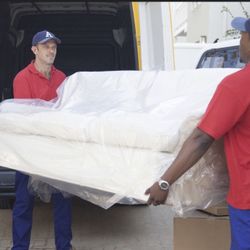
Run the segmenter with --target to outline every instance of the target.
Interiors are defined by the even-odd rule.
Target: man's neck
[[[45,65],[41,63],[37,60],[34,61],[34,65],[36,69],[36,70],[43,74],[47,79],[50,79],[51,75],[51,69],[52,65]]]

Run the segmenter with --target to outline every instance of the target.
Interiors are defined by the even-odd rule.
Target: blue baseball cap
[[[32,46],[34,46],[38,44],[44,43],[50,40],[55,40],[56,43],[59,44],[61,43],[61,40],[58,38],[52,33],[46,30],[38,32],[33,36],[32,42]]]
[[[232,27],[240,31],[245,32],[250,32],[250,19],[249,19],[242,17],[236,17],[232,20],[231,25]]]

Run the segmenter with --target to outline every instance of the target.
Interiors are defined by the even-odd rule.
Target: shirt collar
[[[47,79],[43,74],[36,69],[34,64],[34,60],[33,59],[29,65],[28,64],[28,69],[31,73],[36,74],[42,77]],[[55,65],[52,65],[51,70],[51,76],[53,75],[56,70],[57,69],[53,66]]]

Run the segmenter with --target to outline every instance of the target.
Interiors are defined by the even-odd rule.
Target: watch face
[[[167,190],[169,189],[169,183],[167,181],[161,180],[159,181],[159,185],[161,189],[166,191]]]
[[[162,189],[166,190],[167,188],[168,190],[168,184],[163,182],[164,183],[160,183],[162,184],[160,185]]]

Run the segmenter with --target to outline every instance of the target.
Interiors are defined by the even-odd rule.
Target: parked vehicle
[[[220,42],[214,44],[210,44],[206,45],[202,52],[198,63],[196,67],[197,68],[240,68],[244,67],[245,63],[241,62],[239,52],[239,39],[235,39],[231,40]]]
[[[214,43],[205,44],[203,43],[176,43],[174,47],[175,55],[175,66],[176,70],[186,69],[203,68],[217,68],[215,67],[224,68],[242,68],[245,64],[240,61],[239,52],[239,39],[234,39],[230,40]]]
[[[206,46],[206,44],[198,43],[175,43],[174,46],[175,69],[176,70],[192,69],[196,68],[196,67]]]

